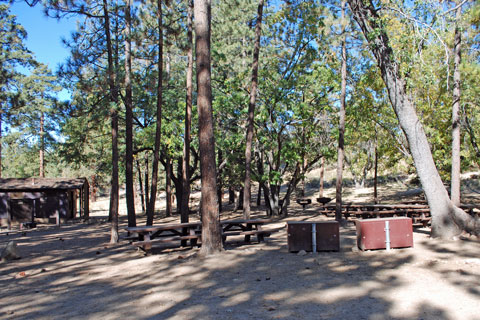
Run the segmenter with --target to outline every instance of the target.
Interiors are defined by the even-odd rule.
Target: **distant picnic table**
[[[416,201],[406,201],[405,203],[393,204],[346,203],[342,204],[342,214],[347,218],[352,217],[362,219],[389,217],[406,216],[412,218],[413,223],[417,225],[420,224],[426,227],[431,220],[430,209],[424,200]],[[468,204],[461,204],[460,207],[472,215],[478,214],[473,210],[480,209],[480,205]],[[327,215],[335,213],[335,204],[321,206],[320,211]]]
[[[186,241],[190,241],[190,246],[196,246],[201,244],[201,222],[178,223],[170,223],[148,226],[126,227],[125,229],[129,234],[127,238],[132,241],[132,245],[139,247],[147,253],[149,253],[154,243],[163,243],[180,242],[181,245]],[[281,228],[271,229],[264,229],[263,226],[272,221],[269,219],[236,219],[232,220],[220,220],[222,239],[224,243],[229,236],[243,235],[245,242],[249,243],[251,240],[251,236],[256,236],[258,242],[263,242],[266,236],[267,238],[271,233],[279,230]]]

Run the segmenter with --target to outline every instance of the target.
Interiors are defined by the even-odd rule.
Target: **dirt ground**
[[[0,245],[12,240],[17,240],[21,259],[0,264],[0,319],[277,319],[480,319],[480,241],[476,238],[464,236],[461,240],[442,242],[430,239],[428,228],[414,229],[414,248],[362,252],[355,249],[355,229],[353,223],[341,229],[341,251],[301,255],[288,252],[286,229],[276,232],[264,243],[243,244],[240,238],[230,238],[223,253],[203,259],[197,257],[198,249],[167,247],[157,249],[152,255],[146,256],[124,240],[114,246],[109,244],[109,224],[105,222],[106,206],[104,199],[92,205],[92,218],[88,223],[79,221],[57,227],[43,225],[35,229],[0,234]],[[327,218],[318,214],[318,204],[309,205],[305,213],[297,204],[292,204],[289,218],[275,221],[272,226],[281,227],[289,220],[322,220]],[[410,196],[416,192],[390,186],[382,191],[385,201]],[[371,196],[371,189],[357,190],[346,190],[346,200],[368,201]],[[155,223],[179,220],[177,216],[169,218],[157,219]],[[263,217],[264,211],[254,206],[256,216]],[[229,219],[236,214],[228,211],[222,216]],[[121,227],[126,226],[126,217],[121,215]],[[139,216],[139,223],[144,222],[144,216]],[[473,194],[470,202],[478,201]],[[122,229],[121,236],[126,236],[126,232]]]

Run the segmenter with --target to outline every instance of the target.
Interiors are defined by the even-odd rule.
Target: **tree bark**
[[[235,202],[233,211],[235,212],[241,209],[243,209],[244,203],[243,204],[244,198],[244,189],[242,188],[241,187],[238,191],[238,196],[235,197]]]
[[[262,21],[264,0],[259,0],[258,4],[256,25],[255,34],[255,40],[253,58],[251,83],[250,100],[249,102],[246,139],[245,162],[245,171],[243,207],[243,215],[244,219],[249,219],[251,208],[250,204],[251,200],[251,172],[252,150],[252,146],[253,136],[255,107],[258,82],[258,76],[259,54],[260,49],[261,27]]]
[[[342,0],[341,5],[342,34],[341,53],[342,62],[341,65],[341,90],[340,101],[341,103],[339,113],[339,133],[337,153],[337,165],[336,188],[336,203],[335,220],[341,222],[343,218],[342,213],[342,190],[343,176],[344,154],[344,143],[345,121],[346,80],[347,75],[346,64],[347,60],[346,49],[346,34],[344,24],[346,1]]]
[[[461,180],[460,176],[461,170],[461,163],[460,152],[461,148],[460,127],[460,119],[459,114],[461,93],[460,89],[461,83],[460,65],[461,61],[461,31],[459,26],[462,13],[462,6],[458,6],[456,13],[455,31],[454,40],[454,76],[453,95],[452,118],[452,156],[451,163],[452,161],[451,172],[451,199],[454,205],[460,205],[461,199]]]
[[[111,234],[110,243],[117,243],[119,239],[118,230],[118,216],[119,196],[118,173],[118,114],[117,110],[118,104],[118,90],[116,84],[116,80],[113,63],[113,53],[110,29],[110,21],[107,0],[103,0],[104,22],[104,26],[107,45],[108,75],[110,109],[112,143],[112,172],[110,197],[109,216],[111,219]]]
[[[95,174],[91,176],[91,186],[90,191],[91,189],[91,194],[93,202],[96,202],[97,198],[96,196],[97,190],[97,186],[96,181]]]
[[[193,93],[193,16],[193,0],[187,0],[188,4],[187,15],[187,36],[188,44],[187,61],[188,59],[186,78],[186,96],[185,119],[184,142],[182,168],[182,195],[180,207],[181,217],[181,222],[185,223],[189,221],[189,210],[190,186],[190,153],[191,131],[191,124]]]
[[[229,186],[228,190],[229,194],[229,202],[227,203],[231,204],[235,202],[235,191],[233,186]]]
[[[375,145],[375,149],[374,170],[374,203],[377,204],[378,202],[378,194],[377,190],[378,184],[378,150],[377,145]]]
[[[432,217],[431,226],[431,237],[451,238],[459,234],[462,229],[476,235],[480,234],[480,222],[457,207],[452,203],[436,168],[426,135],[416,113],[411,97],[407,93],[404,79],[400,76],[399,67],[394,58],[393,51],[389,43],[389,39],[378,15],[378,11],[370,0],[348,0],[351,10],[365,37],[370,44],[370,48],[377,61],[382,77],[387,89],[390,101],[409,144],[410,151],[414,161],[416,169],[429,205]]]
[[[144,176],[145,177],[144,186],[145,201],[147,208],[145,209],[148,209],[149,199],[149,163],[148,154],[149,153],[145,152],[144,159],[145,163],[145,167]]]
[[[174,184],[175,188],[176,204],[176,211],[177,213],[181,213],[181,205],[183,201],[183,179],[182,175],[183,175],[182,165],[182,161],[183,161],[182,157],[178,157],[177,162],[178,163],[177,168],[177,179],[172,173],[172,180]]]
[[[217,193],[219,212],[221,213],[223,209],[222,207],[223,185],[221,178],[222,173],[222,169],[220,165],[218,169],[217,182]],[[223,154],[221,149],[219,149],[218,152],[218,163],[221,164],[223,160]]]
[[[325,157],[322,156],[321,160],[320,177],[319,198],[323,197],[324,191],[324,175],[325,161]]]
[[[39,175],[41,178],[45,177],[44,153],[45,147],[45,142],[44,123],[44,114],[45,113],[41,112],[40,119],[40,141],[39,160],[40,163],[39,168]]]
[[[157,67],[158,71],[157,94],[156,128],[155,139],[154,159],[152,166],[152,172],[151,185],[150,189],[151,193],[147,210],[147,225],[152,225],[154,217],[158,178],[158,170],[160,154],[162,107],[162,100],[163,88],[162,84],[163,68],[163,30],[162,7],[162,1],[158,0],[157,3],[158,38],[158,60]]]
[[[143,186],[142,175],[142,173],[140,163],[138,159],[136,161],[138,176],[138,181],[140,192],[141,200],[141,204],[142,212],[145,213],[145,194]]]
[[[261,201],[262,191],[263,187],[261,182],[259,182],[258,187],[257,204],[257,206],[259,206],[261,205]],[[259,163],[263,163],[263,153],[259,152],[258,157],[259,155]],[[264,173],[259,171],[259,172],[257,173],[262,174]],[[257,165],[257,169],[259,167],[258,163]]]
[[[166,192],[166,216],[169,217],[172,215],[172,191],[171,182],[172,176],[171,178],[172,172],[172,162],[169,156],[167,154],[166,161],[165,169],[166,171],[166,188],[165,186]]]
[[[2,164],[3,166],[2,159],[2,150],[3,134],[2,130],[3,114],[2,107],[0,104],[0,179],[2,176]]]
[[[262,191],[261,185],[259,183],[257,193],[256,205],[259,206],[261,205],[261,201]]]
[[[210,46],[211,24],[211,0],[195,0],[194,8],[196,41],[196,57],[198,102],[199,134],[200,163],[201,171],[201,190],[202,246],[199,254],[203,256],[214,254],[223,250],[217,197],[216,190],[217,185],[216,180],[215,145],[213,131],[212,97],[211,88],[211,63]]]
[[[302,184],[300,192],[300,195],[302,198],[305,197],[306,179],[306,166],[305,149],[302,149],[302,155],[301,174],[301,180]],[[305,128],[303,126],[302,131],[302,143],[305,147],[306,143],[305,132]]]
[[[131,0],[126,0],[125,7],[125,80],[125,107],[126,111],[125,118],[126,123],[125,134],[126,152],[125,157],[126,201],[128,222],[128,226],[132,227],[136,226],[134,190],[133,158],[133,118],[132,95],[131,70],[132,61],[131,60]]]

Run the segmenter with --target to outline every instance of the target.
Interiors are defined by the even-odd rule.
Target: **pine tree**
[[[39,151],[39,165],[38,176],[45,177],[45,153],[47,144],[56,141],[49,133],[56,130],[55,125],[55,120],[58,113],[56,97],[56,93],[61,90],[57,83],[57,77],[53,75],[46,65],[38,63],[30,75],[23,79],[22,84],[21,96],[23,101],[23,106],[16,111],[16,129],[31,137],[35,137],[38,142],[37,147]]]
[[[23,78],[22,74],[18,72],[17,67],[21,66],[26,67],[34,63],[31,53],[26,47],[24,41],[26,40],[27,34],[23,27],[16,22],[16,17],[10,13],[8,4],[0,4],[0,178],[2,173],[2,151],[1,147],[2,137],[3,123],[9,120],[12,109],[18,106],[18,89],[20,85],[19,81]]]
[[[257,96],[259,58],[261,30],[264,0],[259,0],[257,14],[255,37],[255,41],[252,66],[252,81],[250,92],[250,98],[248,112],[248,118],[246,138],[245,159],[245,173],[244,188],[243,211],[244,219],[250,219],[251,187],[251,173],[252,151],[252,147],[254,124],[255,105]]]

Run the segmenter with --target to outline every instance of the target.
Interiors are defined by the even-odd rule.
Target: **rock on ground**
[[[14,241],[9,241],[1,253],[0,259],[2,262],[12,260],[20,259],[20,255],[19,255],[17,247],[17,243]]]

